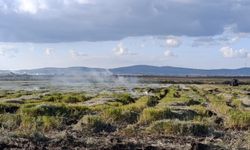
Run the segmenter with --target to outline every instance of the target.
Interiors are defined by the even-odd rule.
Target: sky
[[[10,0],[0,0],[0,70],[8,70],[27,69],[49,67],[63,67],[80,66],[110,68],[133,65],[142,65],[171,66],[206,69],[225,68],[233,68],[250,67],[250,0]]]

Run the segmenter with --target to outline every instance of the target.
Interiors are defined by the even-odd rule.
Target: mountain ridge
[[[246,67],[235,69],[198,69],[181,67],[165,66],[161,66],[141,65],[131,65],[133,66],[129,66],[113,68],[108,69],[102,68],[98,68],[84,67],[78,66],[62,68],[54,67],[47,67],[43,68],[31,69],[13,70],[15,71],[7,70],[0,70],[0,74],[4,74],[13,73],[18,74],[39,75],[75,75],[96,74],[94,73],[105,74],[124,75],[149,75],[170,76],[250,76],[250,68]]]

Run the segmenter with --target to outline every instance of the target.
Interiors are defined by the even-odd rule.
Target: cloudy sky
[[[173,66],[199,68],[229,68],[250,67],[250,0],[0,0],[0,70],[5,69],[23,69],[47,67],[62,67],[77,66],[100,67],[110,68],[114,67],[141,64],[164,66]]]

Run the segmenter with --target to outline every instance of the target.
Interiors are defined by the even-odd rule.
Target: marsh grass
[[[122,103],[124,105],[132,103],[136,102],[135,101],[134,97],[133,99],[132,96],[128,93],[121,93],[119,94],[113,94],[112,98],[113,97],[116,98],[116,101]]]
[[[25,130],[29,130],[45,132],[53,130],[58,130],[62,127],[63,123],[63,118],[55,116],[38,116],[34,117],[28,116],[21,116],[21,123],[19,129]]]
[[[135,112],[131,110],[127,110],[122,108],[123,107],[119,107],[117,108],[110,108],[106,109],[101,113],[101,117],[108,122],[113,123],[125,124],[129,124],[137,122],[138,117],[138,113]]]
[[[29,116],[33,117],[42,116],[53,116],[64,117],[65,119],[69,118],[70,119],[76,119],[76,120],[80,118],[84,115],[88,113],[90,110],[88,107],[84,106],[71,105],[67,105],[59,103],[42,103],[44,104],[34,105],[27,105],[23,106],[20,110],[20,113],[24,116]]]
[[[209,94],[207,95],[210,101],[211,109],[212,109],[221,116],[225,119],[224,126],[227,128],[246,129],[248,129],[250,125],[250,112],[248,111],[241,110],[241,101],[237,99],[234,97],[232,100],[232,105],[236,107],[235,108],[227,105],[225,97],[224,97],[221,95],[218,96],[214,94]]]
[[[159,92],[154,95],[156,95],[158,99],[162,99],[163,98],[169,93],[169,89],[167,88],[163,88],[162,90],[161,88]]]
[[[159,121],[153,122],[147,129],[148,132],[151,133],[165,134],[178,135],[187,135],[200,136],[204,136],[208,135],[209,131],[209,130],[208,126],[201,123],[183,121],[173,120],[161,120]]]
[[[0,102],[0,126],[3,130],[16,132],[21,131],[29,137],[36,136],[42,139],[44,133],[58,132],[73,127],[77,127],[79,131],[84,131],[81,133],[89,133],[114,132],[128,136],[134,136],[145,133],[154,134],[193,136],[208,136],[210,131],[210,127],[214,127],[217,129],[248,130],[250,125],[250,113],[246,109],[242,109],[240,97],[243,97],[241,92],[228,87],[220,87],[217,89],[210,85],[204,88],[190,86],[190,90],[184,90],[179,87],[174,85],[167,88],[145,89],[150,91],[150,95],[134,98],[130,93],[102,93],[92,94],[92,97],[107,98],[113,99],[108,103],[89,106],[84,102],[90,99],[91,96],[86,96],[87,94],[83,92],[75,92],[53,93],[47,94],[42,96],[38,99],[33,99],[23,100],[24,103],[16,104],[5,102]],[[227,99],[220,93],[229,92],[223,95],[225,95],[234,90],[237,94],[230,102],[234,107],[227,106]],[[6,93],[11,93],[11,97],[16,94],[9,91],[0,92],[0,96],[7,97]],[[17,92],[16,95],[20,94],[24,95],[33,93]],[[216,123],[220,118],[221,123]],[[142,89],[143,93],[146,90]]]
[[[22,121],[21,116],[17,114],[11,114],[8,113],[4,114],[0,114],[0,127],[3,129],[8,130],[12,130],[17,129],[20,125]]]
[[[167,119],[174,118],[174,115],[169,108],[148,108],[144,109],[140,116],[139,122],[144,124],[148,124],[154,121],[158,120]]]
[[[227,115],[227,114],[232,108],[228,106],[227,107],[226,101],[223,96],[208,95],[211,105],[211,109],[212,109],[221,115]]]
[[[158,105],[168,105],[174,102],[185,102],[189,100],[190,99],[187,94],[186,94],[182,91],[176,91],[178,90],[175,86],[171,86],[170,88],[169,86],[169,89],[165,97],[161,99]]]
[[[248,112],[237,110],[232,110],[228,113],[228,117],[230,118],[227,119],[226,126],[231,127],[229,128],[245,129],[243,128],[249,129],[250,125],[250,112]]]
[[[128,125],[124,128],[121,130],[121,134],[125,136],[129,136],[134,137],[142,131],[138,125],[139,124],[130,124]]]
[[[108,121],[104,121],[100,116],[92,115],[88,115],[84,116],[75,126],[75,129],[78,130],[82,131],[87,130],[89,130],[95,133],[104,132],[113,132],[115,131],[115,127],[113,126],[109,123],[106,122]]]
[[[159,97],[153,96],[149,96],[147,103],[148,108],[149,107],[153,107],[156,106],[159,102]]]
[[[190,109],[196,111],[194,112],[198,112],[196,113],[201,117],[211,117],[217,115],[215,113],[209,110],[208,109],[208,108],[201,105],[194,105],[189,107]]]
[[[19,110],[20,105],[19,104],[5,103],[0,103],[0,113],[13,113],[17,112],[18,108]]]
[[[238,109],[242,109],[240,108],[242,107],[241,100],[237,99],[233,99],[232,101],[232,105],[236,106]]]
[[[50,93],[52,94],[48,94],[44,96],[39,97],[44,101],[53,102],[57,102],[72,103],[84,102],[84,101],[88,100],[88,97],[85,96],[85,93]]]
[[[61,93],[50,93],[52,94],[47,94],[43,96],[40,96],[40,99],[44,101],[53,102],[59,102],[63,97]]]
[[[139,113],[145,108],[148,106],[148,104],[147,106],[149,100],[149,96],[144,96],[142,97],[135,101],[137,102],[126,105],[123,106],[122,109],[130,111],[133,111]]]
[[[29,91],[22,90],[18,91],[10,90],[3,90],[1,91],[0,92],[0,98],[4,98],[9,99],[14,98],[18,98],[22,96],[33,95],[37,94],[37,92]]]

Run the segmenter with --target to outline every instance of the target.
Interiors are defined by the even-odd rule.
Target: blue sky
[[[7,69],[25,69],[47,67],[59,67],[82,66],[111,68],[115,67],[142,64],[162,66],[173,66],[210,69],[215,68],[231,68],[250,67],[250,21],[248,15],[250,12],[250,2],[247,0],[212,0],[208,1],[202,0],[139,0],[135,1],[131,0],[108,0],[106,1],[96,0],[15,0],[11,1],[7,0],[0,0],[0,70]]]

